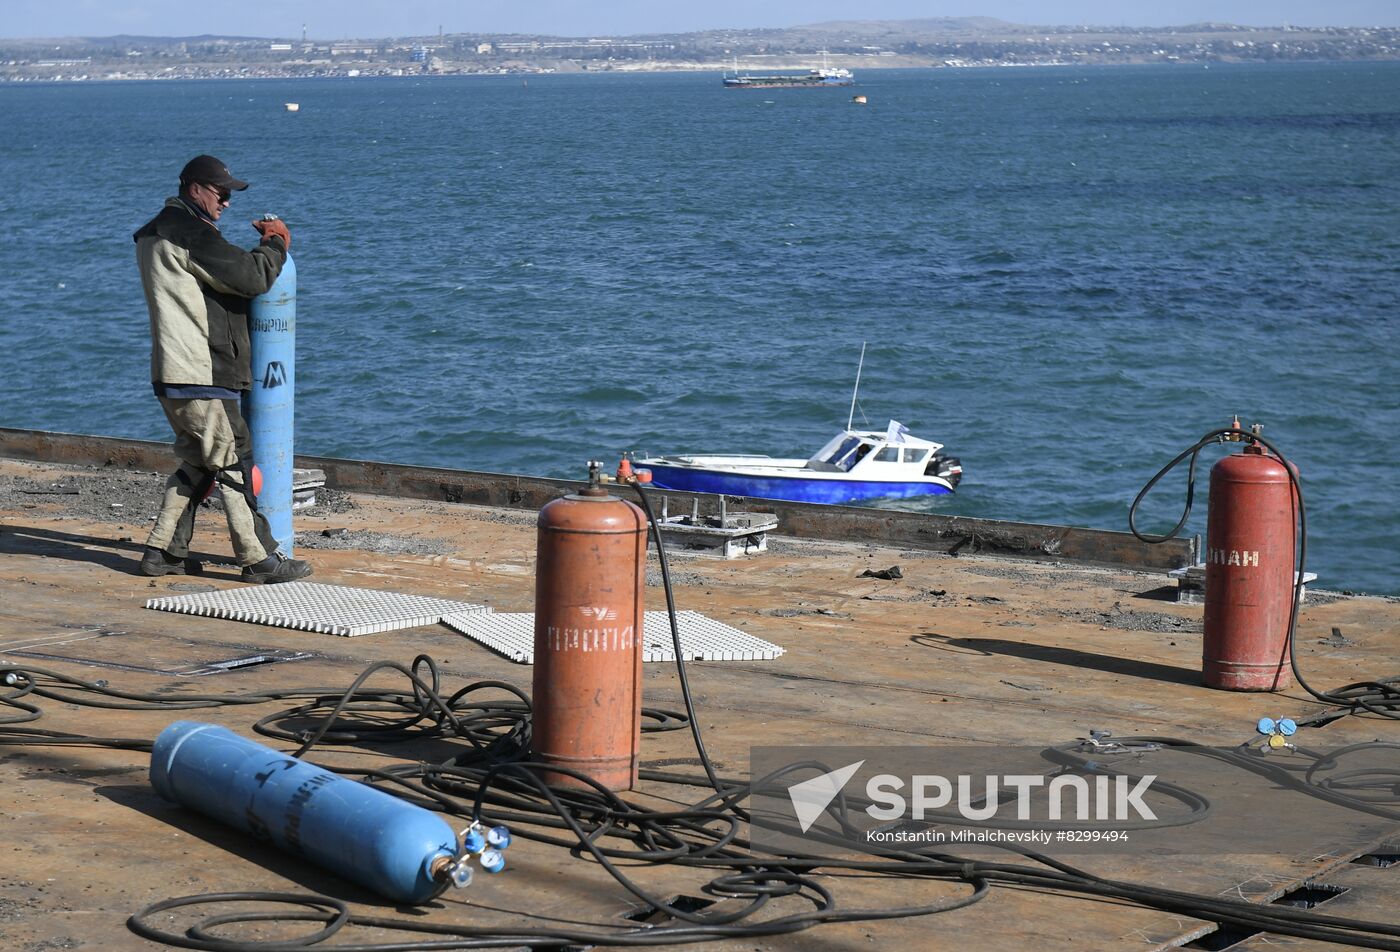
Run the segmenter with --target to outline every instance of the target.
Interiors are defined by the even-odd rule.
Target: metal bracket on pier
[[[777,528],[778,516],[768,513],[728,512],[726,497],[720,495],[717,514],[701,515],[699,499],[693,500],[690,514],[674,515],[669,514],[669,499],[663,495],[659,520],[662,541],[668,552],[712,556],[731,559],[766,551],[767,534]]]

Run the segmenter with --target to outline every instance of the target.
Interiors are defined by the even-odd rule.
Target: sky
[[[304,23],[311,39],[369,38],[447,33],[520,33],[574,36],[686,32],[722,28],[787,27],[840,19],[906,19],[949,16],[989,16],[1015,23],[1053,25],[1165,26],[1210,21],[1259,26],[1400,26],[1400,4],[1394,0],[1187,0],[1148,3],[1129,0],[731,0],[373,0],[241,0],[232,4],[183,0],[0,0],[0,38],[123,35],[182,36],[206,34],[299,38]]]

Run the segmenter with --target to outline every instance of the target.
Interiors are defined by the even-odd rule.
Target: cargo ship
[[[736,64],[733,76],[724,75],[723,82],[725,88],[746,89],[796,88],[817,87],[847,87],[854,84],[854,77],[850,70],[843,68],[830,68],[827,64],[824,50],[822,67],[811,69],[805,73],[793,74],[749,75],[740,74]]]

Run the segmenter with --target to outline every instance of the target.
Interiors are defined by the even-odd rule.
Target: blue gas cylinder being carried
[[[157,794],[309,859],[392,900],[413,904],[426,902],[451,885],[464,886],[471,882],[470,856],[483,850],[464,848],[443,817],[374,788],[243,738],[222,726],[181,720],[163,730],[153,745],[150,777]],[[484,869],[500,868],[496,856],[482,857]],[[502,826],[488,832],[497,840],[510,837]],[[475,823],[469,832],[481,836]]]
[[[293,554],[292,498],[293,494],[295,382],[295,346],[297,275],[293,259],[288,256],[279,276],[269,290],[251,301],[249,320],[251,352],[252,388],[243,397],[243,412],[251,433],[254,461],[262,474],[262,490],[258,497],[258,509],[267,519],[280,551],[290,558]]]

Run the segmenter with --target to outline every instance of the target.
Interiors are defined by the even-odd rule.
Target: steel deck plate
[[[685,659],[705,661],[773,660],[785,652],[783,648],[693,611],[679,611],[677,615],[677,623]],[[534,613],[447,614],[441,619],[446,625],[517,663],[532,664],[534,659]],[[675,656],[667,611],[646,611],[643,617],[643,662],[673,661]]]
[[[304,582],[291,582],[151,599],[145,603],[146,608],[345,636],[354,636],[434,624],[450,613],[459,618],[490,611],[485,606],[450,600],[343,586]]]

